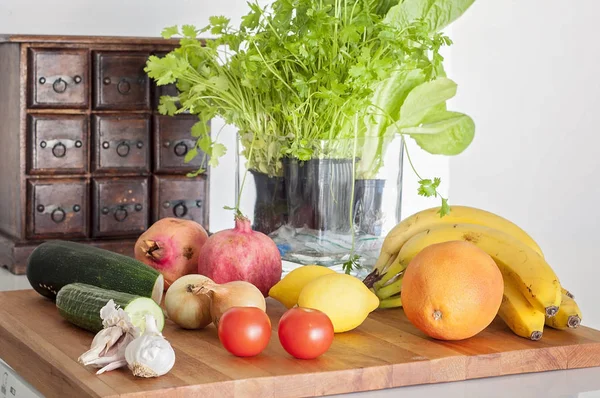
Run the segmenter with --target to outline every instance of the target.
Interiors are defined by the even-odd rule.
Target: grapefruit
[[[460,340],[469,338],[479,333],[491,323],[497,314],[503,297],[503,278],[493,259],[484,251],[472,243],[464,241],[450,241],[428,246],[416,255],[408,265],[404,275],[401,296],[404,311],[410,322],[427,335],[433,338],[443,340]]]

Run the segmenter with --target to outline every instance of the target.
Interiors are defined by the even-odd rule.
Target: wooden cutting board
[[[293,397],[326,395],[521,373],[600,366],[600,331],[582,327],[575,330],[559,331],[547,328],[541,341],[533,342],[517,337],[498,319],[484,331],[471,339],[458,342],[443,342],[427,338],[409,323],[400,309],[375,311],[357,330],[336,335],[330,350],[320,358],[313,360],[297,360],[289,356],[279,344],[276,327],[285,307],[268,298],[268,310],[273,326],[273,334],[268,348],[256,358],[236,358],[221,347],[213,325],[201,331],[185,331],[168,321],[163,332],[176,351],[176,363],[170,373],[159,378],[149,379],[134,378],[126,367],[97,376],[94,369],[77,364],[77,357],[89,348],[93,334],[74,327],[59,316],[53,302],[40,296],[32,290],[0,292],[0,357],[43,394],[48,397]]]

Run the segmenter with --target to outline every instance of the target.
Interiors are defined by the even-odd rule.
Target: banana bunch
[[[457,240],[469,241],[488,253],[494,260],[503,276],[504,282],[504,295],[498,315],[516,335],[533,340],[540,340],[545,325],[557,329],[577,328],[581,321],[581,313],[571,293],[562,287],[556,274],[544,258],[542,251],[535,241],[522,229],[508,220],[490,212],[471,207],[454,205],[450,214],[440,218],[436,208],[427,209],[408,217],[391,230],[384,240],[380,255],[373,271],[363,281],[380,299],[380,308],[392,308],[402,306],[400,293],[402,288],[403,274],[411,260],[423,249],[433,244]]]

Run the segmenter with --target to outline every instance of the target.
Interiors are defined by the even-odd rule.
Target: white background
[[[597,16],[600,11],[599,0],[480,0],[448,31],[455,42],[448,58],[450,76],[459,84],[458,97],[452,102],[453,108],[472,115],[477,125],[476,140],[463,155],[450,159],[425,155],[413,150],[413,157],[423,175],[441,177],[449,187],[451,203],[479,206],[498,213],[518,223],[537,239],[565,286],[576,294],[584,315],[584,324],[600,328],[600,310],[596,306],[598,295],[595,283],[598,277],[600,237],[594,228],[600,219],[593,208],[600,195],[596,174],[600,169],[595,152],[600,144],[598,108],[600,104],[598,69],[600,62],[600,45],[597,40]],[[105,0],[101,1],[77,0],[44,1],[40,0],[0,0],[0,33],[158,36],[164,26],[187,23],[204,25],[209,15],[226,15],[236,20],[247,11],[245,0],[194,1],[190,0]],[[234,130],[228,129],[220,135],[230,150],[220,167],[213,172],[211,183],[211,230],[231,226],[230,213],[221,210],[223,205],[232,205],[234,198]],[[437,205],[437,200],[424,200],[416,196],[416,180],[412,173],[406,170],[402,214],[407,215],[422,208]]]

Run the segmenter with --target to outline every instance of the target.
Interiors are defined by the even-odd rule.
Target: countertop
[[[430,385],[423,385],[343,395],[350,398],[379,398],[400,396],[404,398],[429,397],[445,396],[443,398],[476,397],[532,397],[536,398],[571,397],[589,398],[594,397],[600,398],[600,368],[588,368],[572,370],[525,374]],[[6,390],[0,389],[0,398],[11,397],[34,397],[41,396],[26,382],[9,370]],[[0,290],[16,290],[29,288],[29,284],[25,276],[16,276],[2,268],[0,272]],[[0,361],[0,375],[4,374],[6,365]],[[10,386],[14,386],[15,395],[11,394]],[[0,377],[0,388],[4,381]]]

